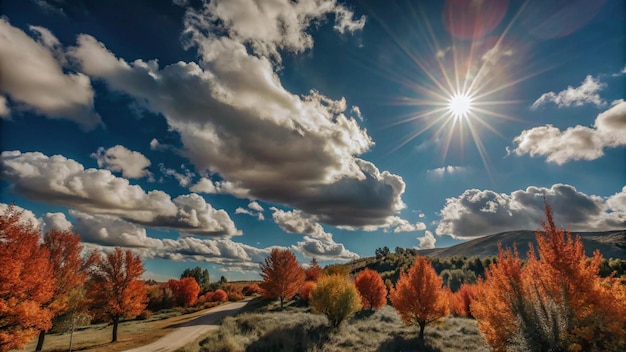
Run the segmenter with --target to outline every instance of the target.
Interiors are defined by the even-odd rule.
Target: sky
[[[303,264],[315,257],[324,265],[370,256],[380,247],[427,248],[444,247],[502,231],[539,229],[545,200],[554,208],[556,223],[577,232],[626,229],[626,4],[620,0],[540,1],[536,0],[358,1],[316,0],[106,1],[2,0],[0,10],[0,211],[12,203],[24,211],[22,217],[45,230],[70,228],[80,234],[86,249],[108,250],[117,246],[133,250],[143,258],[147,277],[164,281],[195,265],[209,269],[213,280],[223,275],[230,280],[258,279],[259,263],[275,248],[289,248]]]

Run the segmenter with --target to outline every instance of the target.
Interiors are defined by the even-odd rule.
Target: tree
[[[418,256],[409,271],[401,273],[400,278],[390,293],[391,300],[394,307],[398,312],[403,321],[408,325],[417,325],[419,328],[418,343],[423,344],[424,340],[424,330],[427,325],[448,315],[449,309],[449,304],[446,293],[443,288],[443,280],[437,274],[426,258]]]
[[[316,259],[317,258],[312,258],[310,266],[306,269],[305,270],[305,281],[311,281],[316,282],[320,276],[323,272],[323,270],[319,265]]]
[[[212,301],[219,302],[226,302],[228,299],[228,295],[225,291],[221,289],[217,289],[213,294],[212,299]]]
[[[389,255],[390,251],[388,247],[386,246],[382,247],[384,248],[377,248],[375,251],[375,255],[377,259],[380,259]]]
[[[460,286],[459,290],[451,295],[451,303],[450,301],[451,310],[454,315],[466,317],[473,318],[471,311],[470,306],[475,296],[476,292],[476,287],[477,286],[465,283]]]
[[[44,305],[53,297],[54,281],[52,277],[52,267],[49,262],[49,253],[47,249],[39,246],[40,230],[31,223],[25,223],[21,218],[22,213],[17,210],[14,205],[9,205],[0,216],[0,352],[22,348],[24,344],[36,336],[39,330],[48,330],[51,326],[52,311]]]
[[[180,278],[182,279],[188,277],[193,277],[201,289],[201,292],[207,292],[210,288],[210,278],[209,273],[207,269],[201,269],[198,265],[192,269],[188,268],[183,271]]]
[[[304,282],[305,278],[304,270],[300,266],[294,254],[287,249],[283,250],[275,248],[260,266],[261,270],[260,274],[264,281],[259,285],[263,290],[263,295],[268,298],[280,298],[280,308],[282,311],[284,304],[284,300],[292,298],[298,291]]]
[[[361,299],[355,286],[347,277],[339,275],[329,275],[319,279],[315,288],[311,293],[310,302],[314,312],[326,315],[332,327],[337,328],[346,319],[361,309]]]
[[[196,281],[194,277],[184,277],[183,279],[177,280],[172,279],[167,282],[166,286],[172,291],[176,301],[177,305],[186,307],[191,306],[196,303],[198,296],[200,292],[200,287]]]
[[[132,318],[138,315],[145,309],[148,300],[145,283],[139,279],[144,271],[142,261],[138,256],[134,256],[130,250],[124,251],[118,247],[114,251],[103,256],[98,255],[94,266],[90,273],[90,279],[87,284],[88,290],[88,295],[91,299],[93,312],[99,317],[110,319],[113,323],[112,342],[116,342],[118,325],[122,317]]]
[[[363,308],[368,308],[372,310],[378,309],[386,304],[387,289],[381,277],[378,272],[371,269],[366,269],[361,271],[355,280],[355,285],[359,292],[362,299]]]
[[[310,299],[311,294],[313,290],[314,290],[316,286],[316,282],[312,281],[306,281],[302,286],[299,291],[299,295],[302,300],[306,302],[308,302]]]
[[[52,298],[44,305],[53,313],[53,318],[64,314],[68,308],[68,300],[71,291],[83,286],[88,276],[87,271],[88,267],[92,265],[95,257],[91,256],[83,261],[81,255],[82,247],[79,235],[67,230],[53,229],[46,233],[42,246],[49,251],[49,260],[52,267],[52,278],[54,281]],[[35,351],[41,351],[45,338],[46,330],[41,330]]]
[[[480,281],[479,288],[471,308],[487,341],[495,351],[503,351],[512,349],[542,351],[626,351],[626,303],[623,299],[625,287],[620,281],[612,278],[603,279],[598,274],[602,256],[597,250],[591,259],[587,258],[580,237],[573,239],[571,233],[555,226],[551,209],[546,203],[545,210],[546,219],[542,224],[545,233],[536,231],[537,252],[531,244],[528,254],[528,262],[523,267],[516,250],[500,248],[498,260],[486,270],[485,279]]]
[[[348,277],[350,273],[350,269],[348,266],[340,264],[332,264],[327,266],[324,270],[324,274],[327,275],[335,275]]]

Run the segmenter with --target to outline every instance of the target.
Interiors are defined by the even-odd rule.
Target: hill
[[[417,254],[430,257],[478,257],[482,258],[492,256],[498,255],[498,243],[501,243],[503,247],[511,247],[516,244],[521,258],[525,258],[529,248],[529,242],[536,246],[535,231],[522,230],[520,231],[509,231],[482,237],[449,247],[424,250],[416,250]],[[592,257],[594,250],[599,249],[605,259],[614,258],[626,259],[626,230],[612,230],[614,231],[596,232],[573,232],[572,236],[580,236],[585,248],[586,254]]]

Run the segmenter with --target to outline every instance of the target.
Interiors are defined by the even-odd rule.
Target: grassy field
[[[204,310],[184,315],[180,312],[175,310],[169,310],[156,313],[148,320],[133,320],[120,323],[118,330],[118,342],[111,343],[112,326],[108,324],[94,324],[75,332],[73,336],[73,351],[102,352],[106,351],[116,352],[142,346],[157,340],[169,333],[179,325],[195,318],[205,313]],[[43,351],[54,352],[68,351],[70,337],[69,333],[61,334],[53,333],[46,335]],[[35,350],[37,339],[24,346],[23,352]]]
[[[264,306],[261,300],[251,304],[247,311],[235,317],[226,318],[217,333],[209,335],[201,343],[200,351],[223,352],[250,351],[449,351],[491,351],[479,331],[476,322],[470,319],[449,317],[438,323],[426,327],[426,345],[419,349],[417,339],[417,328],[405,326],[391,306],[386,306],[374,313],[362,312],[343,324],[336,332],[329,329],[327,319],[321,315],[312,314],[307,307],[291,304],[283,312],[277,311],[275,303]]]

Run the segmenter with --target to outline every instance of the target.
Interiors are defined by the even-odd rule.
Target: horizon
[[[544,199],[553,207],[556,224],[577,233],[626,230],[626,31],[626,3],[614,0],[587,0],[570,3],[511,0],[399,2],[389,5],[359,1],[278,1],[253,5],[253,0],[94,1],[8,0],[1,5],[0,42],[0,211],[12,203],[25,210],[24,216],[46,229],[72,227],[88,249],[129,248],[143,258],[147,279],[178,278],[184,269],[198,266],[231,281],[257,280],[259,264],[274,247],[289,248],[303,264],[315,257],[322,266],[374,255],[375,248],[445,248],[487,235],[542,227]]]

